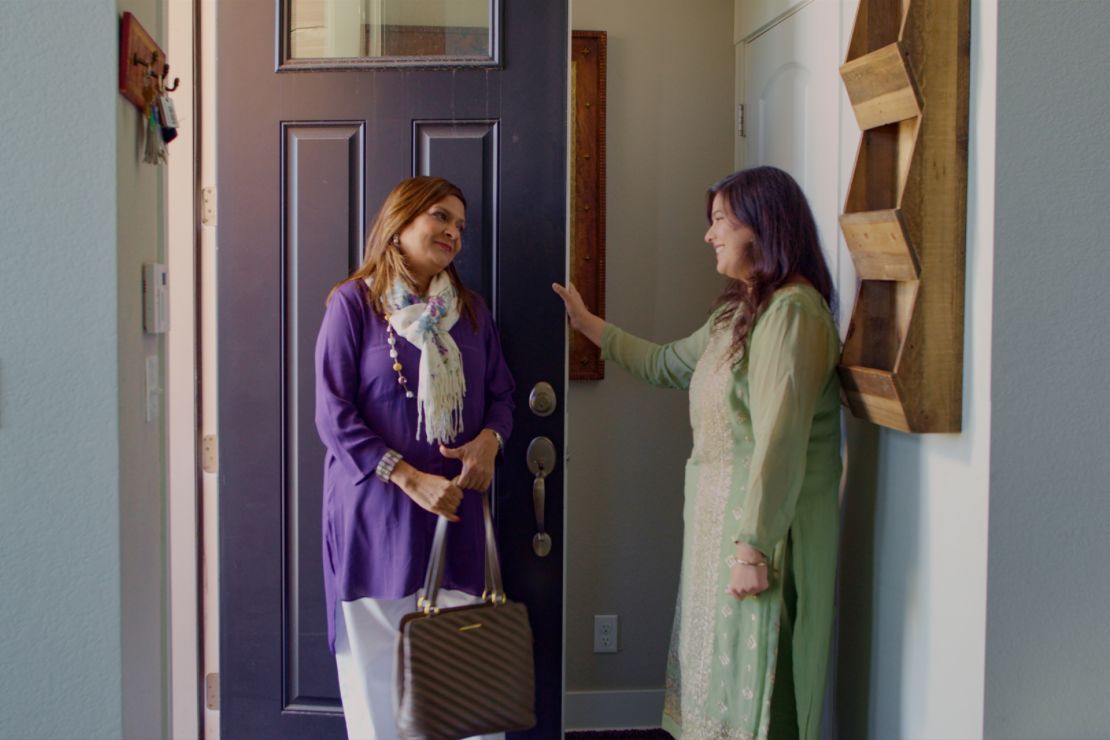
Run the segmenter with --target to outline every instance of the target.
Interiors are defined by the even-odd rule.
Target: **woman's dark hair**
[[[731,279],[715,302],[714,308],[722,308],[715,321],[715,327],[727,327],[735,319],[729,354],[734,363],[741,361],[749,332],[775,292],[795,276],[805,277],[833,310],[835,302],[833,282],[822,252],[813,215],[806,198],[797,182],[787,173],[775,167],[763,166],[735,172],[710,187],[707,193],[707,217],[711,224],[714,198],[719,192],[727,207],[728,217],[749,227],[756,236],[750,252],[751,273],[746,281]]]

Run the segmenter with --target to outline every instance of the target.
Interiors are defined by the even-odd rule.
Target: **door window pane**
[[[288,7],[288,58],[293,59],[410,58],[421,57],[479,60],[489,60],[493,54],[491,47],[492,4],[497,0],[286,0]]]

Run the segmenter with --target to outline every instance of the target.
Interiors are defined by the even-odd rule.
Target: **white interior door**
[[[743,166],[773,165],[790,173],[800,183],[812,207],[826,259],[839,295],[841,328],[846,327],[845,303],[850,310],[855,278],[850,256],[840,238],[838,216],[843,197],[840,185],[842,115],[840,110],[841,84],[838,71],[841,57],[843,13],[838,0],[807,0],[792,4],[785,0],[738,1],[737,17],[744,114]],[[826,739],[837,736],[832,683],[830,679],[825,706],[822,737]],[[830,675],[835,676],[835,644]]]
[[[769,24],[753,32],[742,44],[744,83],[744,166],[773,165],[791,173],[802,186],[812,207],[830,269],[839,286],[838,216],[840,196],[838,187],[839,117],[839,14],[837,0],[811,0],[787,8]]]

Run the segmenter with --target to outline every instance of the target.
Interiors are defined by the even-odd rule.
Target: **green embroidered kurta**
[[[667,671],[664,726],[672,735],[690,740],[819,737],[833,609],[839,519],[837,495],[841,470],[839,386],[835,370],[839,352],[838,336],[829,309],[817,291],[807,286],[789,286],[777,291],[751,331],[748,354],[737,367],[726,357],[732,331],[713,330],[712,319],[688,338],[660,346],[606,325],[602,341],[603,355],[653,385],[689,390],[693,445],[685,476],[684,538],[680,588]],[[726,593],[737,541],[747,542],[768,555],[773,568],[768,592],[740,601]]]

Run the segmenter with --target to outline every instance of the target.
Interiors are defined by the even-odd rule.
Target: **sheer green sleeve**
[[[602,337],[602,355],[605,360],[615,362],[636,377],[658,387],[688,389],[696,363],[707,346],[712,319],[687,338],[661,345],[653,343],[630,334],[609,323],[605,326]]]
[[[815,308],[787,298],[770,306],[754,327],[750,340],[750,352],[748,364],[749,397],[754,443],[747,492],[741,524],[734,539],[749,544],[768,556],[786,535],[794,516],[795,508],[805,475],[809,438],[817,402],[833,371],[837,358],[837,336],[830,319]]]

